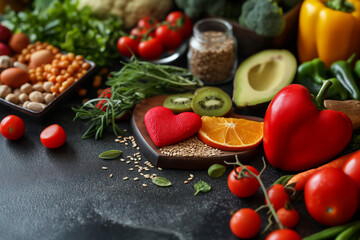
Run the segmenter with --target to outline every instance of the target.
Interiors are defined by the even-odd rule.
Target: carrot
[[[340,169],[343,167],[343,166],[347,161],[348,160],[352,158],[360,158],[360,150],[357,150],[357,151],[347,154],[336,159],[330,162],[320,166],[317,168],[310,169],[306,171],[299,173],[295,175],[290,179],[286,185],[290,184],[295,183],[295,190],[298,191],[303,190],[305,186],[307,180],[316,172],[321,169],[329,167],[334,167]]]

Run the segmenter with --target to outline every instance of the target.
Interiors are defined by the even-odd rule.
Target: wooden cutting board
[[[240,161],[245,163],[250,161],[257,155],[261,143],[258,147],[245,151],[238,152],[224,151],[221,150],[219,154],[214,156],[202,156],[204,157],[196,156],[171,156],[163,154],[158,147],[154,144],[147,131],[144,121],[144,116],[148,110],[156,106],[162,106],[165,99],[168,95],[162,95],[149,98],[144,100],[135,106],[131,119],[131,128],[136,141],[141,151],[149,161],[151,161],[156,167],[179,169],[206,169],[213,164],[217,163],[224,164],[224,161],[235,161],[235,155],[237,155]],[[232,112],[225,117],[231,117],[242,118],[262,122],[264,119],[256,117],[239,115]]]

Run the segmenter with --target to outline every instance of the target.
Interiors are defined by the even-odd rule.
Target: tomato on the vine
[[[270,233],[266,238],[266,240],[300,240],[302,239],[300,235],[296,232],[294,230],[288,229],[279,229]]]
[[[19,117],[15,115],[9,115],[2,119],[2,120],[0,124],[0,131],[2,135],[6,138],[10,140],[16,140],[23,136],[25,131],[25,125],[23,120]]]
[[[286,202],[290,202],[290,199],[288,194],[284,186],[280,184],[273,184],[275,185],[271,186],[267,193],[269,197],[270,202],[273,206],[275,210],[276,211],[281,208],[285,206]],[[267,203],[266,199],[265,202]]]
[[[355,154],[354,157],[351,158],[347,160],[342,169],[344,173],[350,177],[355,183],[357,185],[358,197],[360,202],[360,154]]]
[[[180,32],[181,32],[184,39],[185,39],[191,36],[192,34],[192,30],[193,24],[190,18],[182,12],[180,11],[173,11],[167,15],[166,20],[167,22],[172,23],[173,26],[180,27]]]
[[[325,168],[318,171],[305,183],[304,195],[306,207],[310,215],[317,221],[328,226],[333,226],[345,223],[350,220],[357,210],[358,198],[356,185],[353,180],[340,169],[329,167],[330,168]]]
[[[260,185],[257,179],[249,174],[248,172],[245,173],[246,177],[238,178],[238,174],[236,172],[240,172],[242,168],[240,165],[239,167],[237,167],[235,172],[235,169],[231,171],[228,177],[227,183],[230,190],[233,194],[239,197],[249,197],[256,193],[259,189]],[[246,164],[247,169],[251,171],[253,173],[257,175],[259,175],[259,173],[254,167],[247,165]]]
[[[169,50],[173,50],[177,48],[181,45],[183,38],[182,40],[182,36],[179,30],[174,29],[176,28],[170,27],[167,23],[156,28],[155,33],[156,38],[158,38],[162,43],[165,49]]]
[[[149,37],[155,37],[155,32],[150,29],[146,28],[142,28],[136,27],[130,31],[130,36],[134,37],[135,39],[140,41],[141,39]]]
[[[251,238],[258,234],[260,230],[261,226],[261,219],[258,213],[252,209],[248,208],[244,208],[235,212],[232,216],[230,220],[230,228],[234,235],[235,235],[240,238]]]
[[[120,54],[124,56],[129,58],[133,55],[136,55],[137,53],[137,49],[139,42],[137,39],[132,38],[128,36],[122,36],[124,37],[120,37],[117,42],[117,48]]]
[[[140,42],[138,46],[138,52],[140,56],[141,57],[146,60],[153,60],[157,59],[161,56],[163,52],[163,48],[162,44],[160,40],[156,38],[150,38],[150,39]]]
[[[276,213],[280,221],[283,225],[284,227],[291,228],[295,226],[298,223],[299,219],[299,215],[295,208],[288,208],[284,207],[279,209],[278,209]]]
[[[156,27],[159,22],[157,19],[151,16],[145,16],[143,17],[138,21],[137,26],[141,28],[146,28],[148,29]]]
[[[66,134],[64,130],[61,126],[57,124],[54,124],[47,127],[41,132],[40,137],[41,142],[45,147],[50,148],[57,148],[61,146],[65,143],[66,139]]]

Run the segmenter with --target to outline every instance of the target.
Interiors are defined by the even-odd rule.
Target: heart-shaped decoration
[[[332,110],[325,110],[319,111],[312,101],[309,91],[303,85],[293,84],[281,89],[273,99],[267,109],[264,120],[264,125],[263,144],[266,156],[271,165],[282,170],[293,171],[300,171],[312,168],[322,164],[332,159],[344,149],[350,140],[352,135],[352,124],[350,120],[344,113]]]
[[[195,113],[191,112],[185,112],[175,115],[170,109],[160,106],[149,109],[151,110],[147,111],[144,117],[145,126],[151,138],[156,146],[161,147],[177,143],[190,137],[198,132],[201,127],[202,123],[200,116]]]

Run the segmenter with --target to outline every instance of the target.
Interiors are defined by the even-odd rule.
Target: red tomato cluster
[[[228,186],[231,192],[235,195],[242,198],[250,197],[256,193],[260,186],[259,180],[253,176],[259,176],[259,172],[253,167],[245,164],[243,171],[241,166],[231,171],[228,177]],[[290,198],[284,186],[279,184],[275,184],[268,189],[267,192],[268,198],[271,204],[274,208],[277,216],[285,228],[292,228],[299,222],[299,214],[290,204]],[[261,218],[257,212],[248,208],[244,208],[235,212],[230,219],[230,230],[238,237],[244,239],[252,238],[259,233],[261,226]],[[269,234],[266,239],[276,240],[285,239],[301,239],[298,233],[289,229],[280,229]],[[268,204],[268,203],[265,197],[265,203]]]
[[[192,33],[192,20],[180,11],[173,11],[167,15],[165,21],[161,22],[153,17],[145,16],[138,21],[137,26],[130,31],[130,35],[119,38],[117,45],[118,50],[121,55],[129,58],[133,55],[138,56],[146,60],[153,60],[157,59],[162,55],[164,51],[172,51],[179,47],[183,41],[190,37]]]
[[[25,125],[23,120],[19,117],[15,115],[7,115],[0,123],[0,131],[2,135],[6,138],[10,140],[16,140],[20,138],[24,135],[25,131]],[[57,148],[61,146],[65,143],[66,139],[66,134],[63,128],[57,124],[54,124],[49,126],[42,131],[40,135],[40,140],[43,145],[48,148]]]

